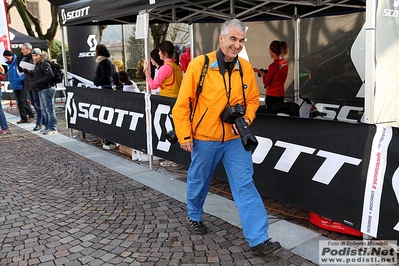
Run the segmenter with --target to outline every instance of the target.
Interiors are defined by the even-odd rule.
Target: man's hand
[[[180,146],[182,149],[191,153],[193,152],[192,150],[193,146],[193,142],[192,141],[188,143],[180,144]]]
[[[235,124],[232,124],[231,132],[236,135],[239,135],[239,132]],[[250,121],[249,119],[245,118],[245,122],[249,125]]]

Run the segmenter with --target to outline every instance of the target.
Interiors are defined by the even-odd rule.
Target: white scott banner
[[[4,0],[3,3],[0,3],[0,51],[1,55],[3,54],[4,50],[11,50],[11,48],[9,36],[9,32],[7,19],[6,6],[6,0]],[[4,58],[3,56],[0,56],[0,63],[3,64],[5,63]]]
[[[388,154],[388,148],[392,138],[392,127],[385,127],[377,125],[377,130],[372,145],[370,156],[370,161],[368,169],[365,191],[365,197],[363,209],[361,231],[373,237],[377,237],[378,225],[380,217],[380,207],[382,194]]]
[[[376,24],[376,80],[375,103],[374,107],[375,113],[375,123],[387,123],[393,126],[399,126],[399,85],[397,59],[399,56],[399,1],[395,0],[381,0],[377,1]]]

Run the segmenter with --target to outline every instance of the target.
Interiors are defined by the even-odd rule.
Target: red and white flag
[[[1,64],[5,64],[5,60],[3,56],[2,57],[4,50],[12,50],[9,35],[9,31],[7,17],[6,4],[6,0],[4,0],[3,4],[0,3],[0,62]]]

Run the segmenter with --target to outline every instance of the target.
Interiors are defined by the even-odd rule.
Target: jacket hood
[[[108,57],[102,56],[96,56],[98,57],[94,60],[98,63],[99,63],[103,61],[103,60],[110,59]]]
[[[104,48],[104,49],[100,51],[99,56],[109,57],[108,58],[111,56],[109,50],[106,48]]]
[[[10,61],[6,61],[7,64],[13,64],[11,63],[15,62],[17,56],[14,54],[13,55],[13,59],[10,63]]]

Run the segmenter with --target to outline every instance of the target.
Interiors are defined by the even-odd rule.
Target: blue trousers
[[[0,129],[3,130],[8,129],[8,125],[6,119],[6,118],[3,111],[1,102],[2,96],[2,92],[0,87]]]
[[[187,203],[188,215],[191,220],[198,221],[202,221],[203,207],[214,171],[219,161],[221,160],[226,171],[233,197],[237,207],[242,225],[243,233],[250,247],[255,246],[269,239],[268,232],[268,216],[262,200],[256,188],[252,178],[253,174],[253,166],[251,152],[244,149],[240,139],[234,139],[223,143],[219,141],[206,141],[194,140],[193,145],[193,152],[191,156],[191,163],[188,171],[187,184]]]
[[[29,90],[28,92],[31,103],[33,106],[36,112],[36,126],[40,126],[43,124],[41,111],[40,106],[40,101],[38,91],[34,90]]]
[[[38,91],[38,95],[39,95],[42,118],[45,122],[45,129],[48,130],[57,130],[57,120],[54,107],[54,100],[56,90],[52,87]]]

